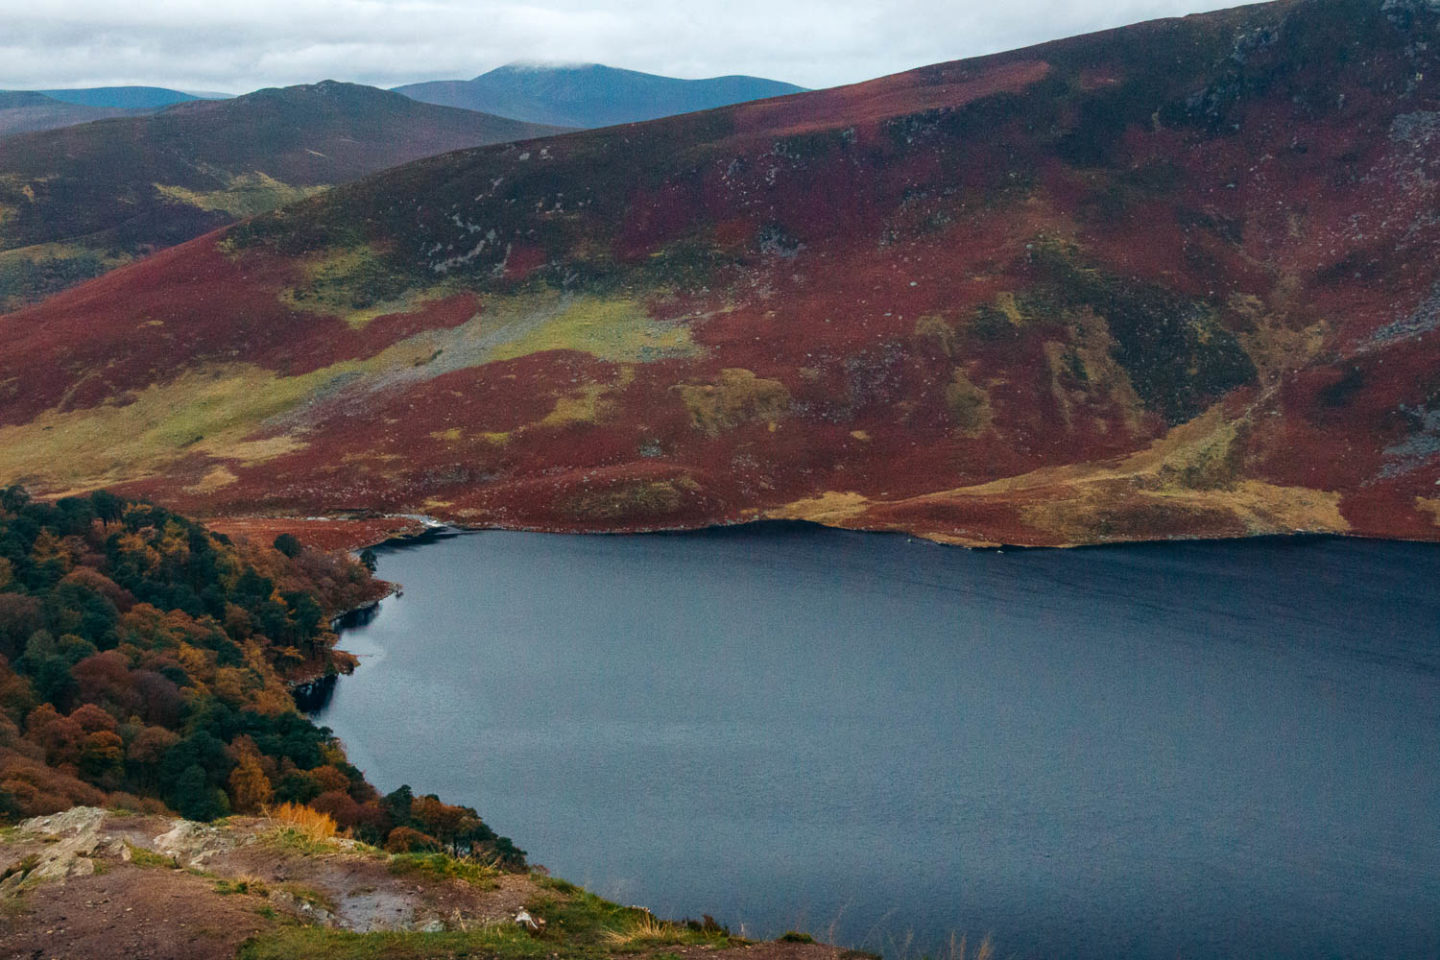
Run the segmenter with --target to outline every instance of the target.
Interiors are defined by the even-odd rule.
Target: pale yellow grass
[[[1344,533],[1351,527],[1340,512],[1340,493],[1230,476],[1230,447],[1237,439],[1240,422],[1228,419],[1218,405],[1190,422],[1177,426],[1143,450],[1114,461],[1048,467],[978,485],[942,490],[884,504],[924,506],[937,503],[990,499],[1015,503],[1028,524],[1051,535],[1057,544],[1092,541],[1103,518],[1128,509],[1155,509],[1183,514],[1230,515],[1252,534],[1307,532]],[[766,516],[844,526],[860,522],[868,511],[881,503],[857,492],[829,491],[767,511]],[[979,544],[965,536],[927,529],[918,535],[946,542]]]
[[[684,930],[678,925],[658,919],[648,912],[623,930],[608,930],[603,933],[602,938],[607,944],[614,946],[628,946],[641,944],[674,943],[682,941],[685,936]]]
[[[307,806],[287,802],[273,808],[267,808],[263,811],[268,818],[283,827],[294,831],[313,842],[321,842],[334,838],[339,830],[336,821],[328,814],[317,811]]]

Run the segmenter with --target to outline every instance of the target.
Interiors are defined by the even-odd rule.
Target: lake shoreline
[[[426,538],[439,529],[466,533],[501,532],[613,537],[688,534],[774,524],[792,524],[850,532],[897,536],[942,546],[960,547],[972,551],[1077,550],[1098,547],[1175,543],[1334,539],[1404,543],[1432,543],[1440,541],[1440,525],[1432,537],[1378,537],[1369,534],[1330,530],[1265,531],[1241,535],[1122,536],[1104,539],[1027,543],[933,534],[896,525],[849,525],[802,517],[780,516],[744,517],[692,524],[615,526],[600,527],[579,525],[476,523],[427,514],[348,511],[332,515],[207,517],[206,522],[218,531],[268,539],[280,533],[290,533],[318,549],[354,551],[396,543],[426,542]]]
[[[1435,544],[1432,540],[1368,536],[1331,532],[1260,533],[1246,536],[1205,536],[1115,540],[1055,545],[993,544],[973,545],[934,539],[900,529],[876,529],[839,526],[812,520],[788,518],[766,518],[709,524],[693,527],[660,527],[617,530],[567,529],[543,527],[492,525],[472,525],[439,521],[427,516],[428,526],[417,532],[400,531],[356,546],[349,550],[406,548],[427,545],[450,537],[489,533],[515,533],[606,538],[656,538],[728,533],[737,531],[794,530],[818,530],[906,540],[914,543],[977,553],[1034,552],[1078,552],[1114,548],[1144,548],[1191,544],[1246,544],[1350,542],[1413,544]]]
[[[1268,911],[1248,924],[1267,938],[1251,954],[1298,957],[1345,941],[1313,937],[1315,905],[1271,877],[1265,864],[1294,858],[1353,898],[1349,928],[1362,931],[1383,908],[1371,902],[1387,868],[1367,852],[1392,840],[1353,840],[1370,818],[1344,805],[1308,825],[1287,797],[1367,797],[1368,809],[1420,802],[1436,772],[1427,754],[1391,759],[1402,726],[1424,746],[1435,660],[1433,600],[1419,588],[1440,561],[1427,545],[1322,535],[1104,545],[1126,549],[917,552],[918,538],[875,538],[784,520],[648,537],[539,537],[504,531],[439,530],[380,549],[381,573],[407,582],[406,595],[344,638],[366,660],[316,718],[348,743],[354,762],[386,787],[409,781],[465,798],[501,829],[521,837],[542,863],[600,893],[675,916],[703,911],[762,934],[839,922],[835,942],[891,953],[900,940],[873,910],[905,909],[928,943],[950,929],[983,935],[1022,955],[1106,956],[1093,931],[1071,930],[1047,911],[1062,898],[1102,898],[1066,913],[1119,925],[1145,945],[1135,956],[1222,955],[1232,946],[1174,916],[1161,934],[1131,931],[1103,898],[1174,895],[1212,911]],[[1237,903],[1178,867],[1192,858],[1258,887],[1252,902]],[[1390,913],[1412,920],[1409,902],[1440,906],[1440,884],[1412,884]],[[1422,778],[1418,792],[1367,796],[1399,769]],[[846,819],[861,801],[903,805],[880,821]],[[1383,768],[1354,780],[1332,758],[1359,756]],[[1337,875],[1319,856],[1329,848],[1361,857]],[[738,887],[722,882],[738,856],[747,878]],[[1016,898],[999,893],[1021,881],[1042,886]],[[1092,878],[1041,893],[1074,870]],[[1397,849],[1423,848],[1427,841],[1400,834]],[[893,857],[923,865],[891,874]],[[1077,831],[1071,842],[1046,839],[1060,828]],[[1086,853],[1098,837],[1124,842]],[[964,882],[942,905],[934,892]],[[1013,784],[992,799],[987,782]]]

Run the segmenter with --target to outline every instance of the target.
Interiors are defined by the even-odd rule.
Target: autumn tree
[[[255,812],[270,802],[273,796],[272,786],[257,755],[247,754],[240,758],[229,779],[231,806],[237,812]]]

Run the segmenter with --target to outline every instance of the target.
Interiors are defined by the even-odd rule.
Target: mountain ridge
[[[792,84],[741,75],[685,80],[592,63],[562,65],[518,62],[507,64],[466,81],[436,81],[398,86],[395,91],[422,101],[489,112],[533,122],[585,128],[636,122],[804,91]]]
[[[84,106],[144,110],[157,110],[178,103],[198,99],[226,99],[229,95],[196,94],[169,88],[143,85],[71,88],[55,88],[36,91],[57,100]]]
[[[0,94],[0,136],[49,130],[108,118],[135,115],[144,111],[132,111],[111,107],[100,107],[70,103],[51,97],[40,91],[16,90],[2,90]]]

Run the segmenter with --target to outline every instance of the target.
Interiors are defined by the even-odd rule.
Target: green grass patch
[[[269,892],[268,886],[261,880],[254,878],[236,878],[232,879],[220,879],[214,882],[214,891],[220,895],[251,895],[268,898]]]
[[[391,859],[389,867],[391,873],[399,875],[422,875],[438,880],[456,879],[486,889],[497,886],[498,870],[492,866],[471,860],[463,860],[441,853],[396,854]]]
[[[12,310],[93,278],[132,261],[135,257],[120,251],[100,247],[90,248],[81,243],[44,243],[0,252],[0,312]]]
[[[130,863],[135,866],[149,868],[157,868],[178,869],[180,865],[174,857],[163,855],[149,849],[136,846],[126,841],[126,846],[130,853]]]
[[[643,303],[632,299],[583,296],[561,304],[548,297],[520,298],[509,304],[494,304],[498,329],[509,328],[497,336],[498,341],[488,357],[489,362],[502,361],[553,350],[575,350],[615,363],[645,362],[675,357],[694,356],[700,352],[686,324],[652,319]]]
[[[781,935],[778,940],[784,942],[807,944],[811,944],[815,943],[814,937],[807,933],[791,930]]]
[[[453,294],[457,288],[443,283],[414,288],[412,278],[395,272],[387,265],[383,256],[370,245],[341,249],[328,249],[303,260],[308,281],[280,293],[280,301],[293,309],[319,314],[339,316],[354,328],[361,328],[379,316],[416,311],[427,302]]]
[[[155,183],[154,187],[159,194],[172,202],[193,206],[209,212],[222,212],[236,218],[255,216],[324,191],[327,187],[300,187],[288,185],[259,171],[231,176],[225,188],[213,191],[197,191],[178,186]]]
[[[562,943],[569,949],[611,954],[632,952],[656,946],[683,945],[708,945],[721,947],[744,942],[730,936],[726,930],[660,920],[643,909],[620,906],[572,886],[572,892],[559,899],[548,896],[537,897],[525,906],[533,916],[546,919],[544,939]]]
[[[431,933],[399,932],[357,933],[314,927],[288,927],[253,938],[242,945],[237,960],[291,960],[301,957],[313,960],[440,960],[484,957],[496,960],[524,960],[549,956],[555,952],[553,944],[530,936],[511,924],[469,932],[447,932]]]
[[[564,895],[573,895],[581,892],[581,888],[567,880],[538,875],[533,877],[538,887],[552,890]]]
[[[282,827],[266,835],[264,839],[267,843],[284,851],[309,856],[334,852],[336,848],[331,841],[314,838],[305,832],[292,827]]]

